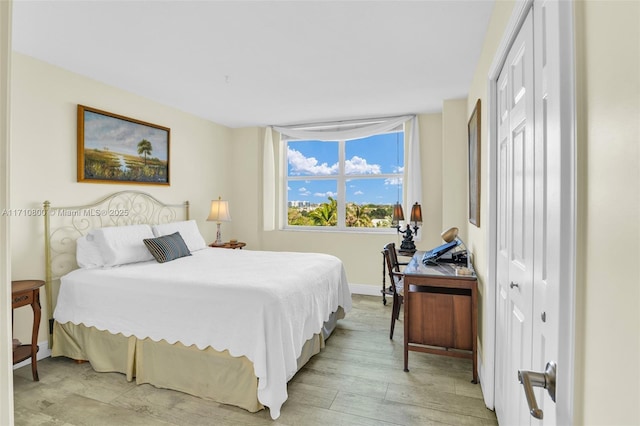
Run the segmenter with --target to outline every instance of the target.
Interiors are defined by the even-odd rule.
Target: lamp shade
[[[398,203],[397,202],[394,206],[393,210],[392,221],[393,224],[398,224],[399,222],[404,220],[404,215],[402,207],[402,205]]]
[[[224,222],[231,221],[230,211],[229,210],[228,201],[223,201],[220,196],[218,200],[212,200],[211,204],[210,211],[207,221]]]
[[[451,242],[452,241],[457,238],[458,234],[458,230],[459,231],[457,227],[452,227],[442,232],[441,235],[442,239],[447,243]]]
[[[422,223],[422,213],[420,204],[416,202],[412,207],[410,221],[416,223]]]

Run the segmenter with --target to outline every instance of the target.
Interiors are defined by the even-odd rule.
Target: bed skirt
[[[135,380],[137,384],[147,383],[157,387],[179,391],[221,403],[237,406],[254,413],[264,408],[257,398],[258,379],[255,375],[252,362],[245,357],[233,357],[226,351],[217,351],[210,347],[201,350],[194,346],[187,347],[180,343],[170,344],[165,341],[156,342],[148,338],[140,340],[134,336],[126,337],[120,333],[116,335],[90,327],[71,323],[61,324],[54,321],[52,357],[63,356],[76,360],[89,361],[94,370],[100,372],[116,372],[125,374],[128,381]],[[332,333],[337,320],[344,317],[344,311],[340,308],[325,324],[322,330],[306,342],[297,363],[298,370],[324,347],[325,339]]]

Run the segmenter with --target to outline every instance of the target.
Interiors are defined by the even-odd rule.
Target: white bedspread
[[[259,381],[258,400],[269,408],[272,419],[279,418],[281,405],[287,400],[286,384],[297,370],[297,360],[304,342],[320,331],[324,322],[340,305],[347,313],[351,308],[351,297],[343,264],[337,257],[323,254],[237,250],[207,248],[196,252],[191,256],[161,264],[154,261],[139,263],[108,269],[78,269],[63,277],[54,317],[60,324],[70,322],[125,335],[196,346],[201,349],[210,346],[219,351],[228,350],[232,356],[245,356],[252,361]]]

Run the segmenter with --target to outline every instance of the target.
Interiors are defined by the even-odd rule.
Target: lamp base
[[[401,244],[400,251],[407,252],[414,252],[416,251],[416,247],[413,241],[408,241],[410,240],[403,239],[403,240]]]
[[[224,244],[224,243],[221,238],[221,232],[220,228],[221,224],[220,222],[217,223],[217,227],[216,240],[210,245],[217,246],[223,246]]]
[[[412,232],[410,227],[407,223],[406,229],[403,233],[404,237],[400,249],[401,251],[412,252],[416,252],[416,247],[413,238],[414,232]],[[417,235],[417,228],[416,226],[415,231]]]

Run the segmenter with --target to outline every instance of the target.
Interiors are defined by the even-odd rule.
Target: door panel
[[[566,250],[574,243],[573,218],[566,210],[575,204],[566,200],[571,198],[572,166],[572,139],[561,119],[566,114],[567,92],[561,87],[562,65],[567,52],[561,51],[560,42],[565,34],[560,24],[561,17],[569,13],[560,0],[535,0],[507,56],[496,85],[497,115],[497,182],[496,296],[496,325],[495,404],[499,423],[507,425],[555,425],[558,420],[570,419],[571,367],[565,355],[561,361],[566,365],[557,365],[563,344],[570,346],[572,342],[559,342],[560,331],[570,327],[559,320],[573,317],[560,311],[559,302],[562,291],[569,292],[562,286],[571,286],[571,259],[564,259]],[[552,361],[557,366],[558,378],[565,378],[555,383],[555,393],[565,400],[554,401],[547,390],[535,386],[534,391],[538,420],[531,417],[524,390],[517,377],[521,369],[545,374],[544,380],[535,380],[536,386],[545,386],[553,375],[552,368],[545,372]],[[563,133],[567,137],[566,144],[562,140]],[[527,374],[529,378],[538,376]]]
[[[497,192],[497,233],[496,274],[496,328],[495,381],[495,408],[499,420],[506,416],[508,387],[506,365],[509,358],[508,320],[509,314],[509,239],[510,217],[509,213],[510,193],[510,144],[508,124],[510,110],[508,101],[507,78],[508,73],[503,70],[497,82],[499,119],[498,120],[498,133]]]
[[[561,222],[562,160],[560,129],[558,122],[552,117],[559,117],[559,79],[556,78],[559,68],[560,51],[557,43],[549,43],[559,38],[559,19],[558,4],[555,0],[538,3],[534,8],[534,18],[537,24],[535,59],[538,66],[535,77],[536,155],[540,160],[536,164],[537,183],[535,190],[535,197],[537,201],[535,208],[536,232],[535,250],[533,318],[533,344],[535,349],[533,353],[532,366],[533,371],[544,371],[547,361],[558,361],[559,299],[563,237]],[[542,425],[556,425],[556,405],[545,389],[536,389],[536,399],[544,414]]]
[[[508,418],[504,424],[509,425],[522,425],[529,424],[529,415],[526,400],[522,398],[513,398],[518,395],[518,384],[512,380],[512,372],[518,370],[523,363],[530,362],[530,351],[531,347],[530,336],[530,318],[524,313],[519,310],[517,306],[513,305],[510,321],[510,326],[511,330],[510,337],[512,348],[512,355],[509,363],[507,376],[509,380],[510,386]]]
[[[508,55],[497,85],[499,102],[506,100],[506,109],[500,104],[498,139],[500,143],[498,151],[498,211],[497,296],[497,320],[499,325],[496,335],[496,410],[500,423],[524,425],[530,423],[526,400],[517,377],[517,370],[531,368],[532,350],[532,313],[534,246],[534,162],[533,43],[532,17],[529,13]]]

